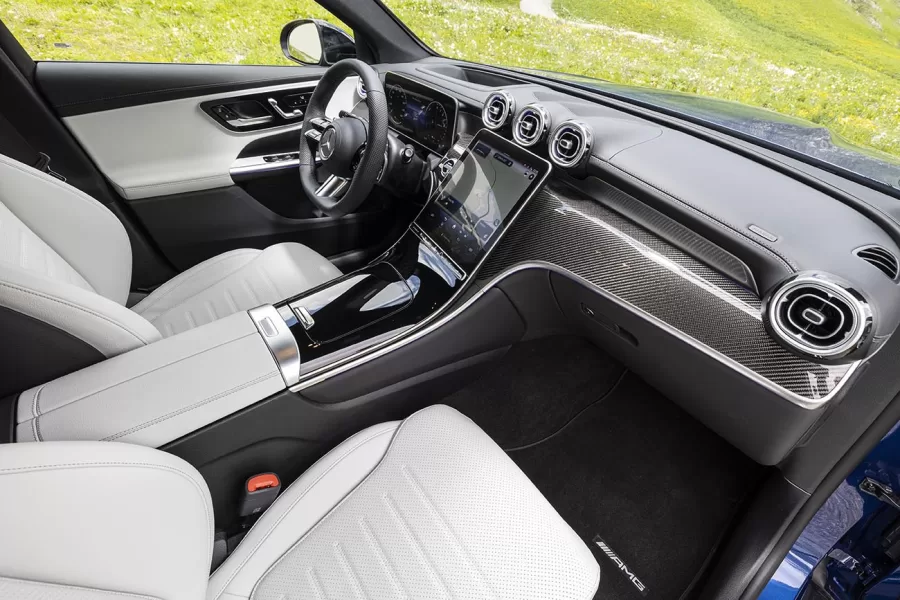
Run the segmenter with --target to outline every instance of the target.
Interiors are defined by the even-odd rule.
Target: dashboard
[[[438,155],[444,155],[453,144],[456,132],[458,104],[455,98],[414,80],[392,72],[387,72],[384,83],[390,126],[396,131],[422,147]]]
[[[386,66],[383,72],[393,133],[414,142],[437,174],[437,186],[411,228],[469,287],[469,294],[517,280],[517,274],[539,271],[546,275],[515,300],[525,304],[543,288],[553,297],[536,308],[523,307],[522,315],[541,315],[544,324],[561,314],[571,328],[587,336],[713,430],[760,463],[772,464],[782,459],[829,409],[844,399],[900,324],[900,209],[896,200],[877,192],[862,194],[831,177],[829,186],[819,185],[829,174],[810,171],[812,176],[787,168],[784,159],[729,145],[640,109],[559,88],[442,59],[427,62]],[[531,174],[539,184],[522,190]]]

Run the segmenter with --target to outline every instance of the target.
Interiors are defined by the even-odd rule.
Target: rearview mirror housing
[[[287,58],[297,63],[306,65],[329,66],[343,59],[356,57],[356,49],[354,39],[339,28],[327,22],[316,19],[301,19],[292,21],[284,26],[281,33],[280,40],[282,51]]]

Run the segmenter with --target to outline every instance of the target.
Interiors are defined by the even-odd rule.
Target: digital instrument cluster
[[[434,153],[443,156],[453,144],[456,126],[458,107],[456,99],[406,77],[390,72],[385,75],[385,86],[390,124],[392,128]]]

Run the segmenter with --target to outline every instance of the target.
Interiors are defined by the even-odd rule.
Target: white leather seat
[[[0,155],[0,328],[14,333],[19,345],[0,370],[0,376],[28,378],[26,371],[47,364],[62,365],[55,376],[243,310],[284,299],[342,274],[329,261],[303,245],[292,243],[279,244],[262,251],[253,249],[235,250],[210,259],[167,282],[131,310],[125,307],[131,283],[132,262],[130,241],[122,224],[106,207],[78,190],[46,174]],[[50,378],[46,377],[22,385],[17,391]]]
[[[600,570],[591,552],[507,455],[468,419],[449,407],[433,406],[403,421],[369,427],[338,446],[289,486],[247,534],[231,556],[206,580],[212,549],[213,526],[208,491],[198,472],[179,459],[156,450],[112,443],[56,442],[0,446],[0,527],[5,543],[0,545],[0,598],[40,597],[85,600],[138,597],[165,600],[276,600],[330,598],[407,599],[462,598],[588,600],[598,588]]]
[[[340,276],[341,272],[326,259],[305,246],[295,243],[282,243],[263,250],[241,249],[225,253],[203,262],[171,279],[133,307],[132,311],[147,319],[165,337],[205,324],[243,310],[284,300],[305,290]]]

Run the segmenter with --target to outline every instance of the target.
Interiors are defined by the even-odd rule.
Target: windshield
[[[461,0],[384,0],[390,9],[424,42],[441,55],[474,62],[552,73],[556,77],[578,76],[578,82],[696,116],[811,156],[900,189],[900,0]]]

